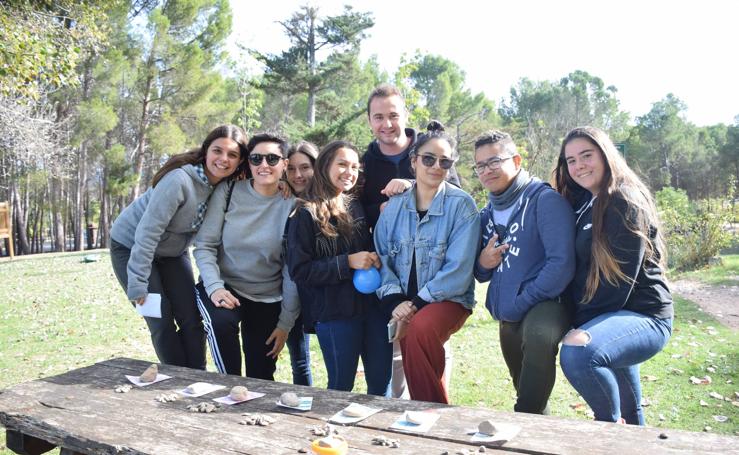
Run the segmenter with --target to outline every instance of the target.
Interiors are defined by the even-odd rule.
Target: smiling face
[[[503,145],[499,143],[493,144],[485,144],[479,147],[475,151],[475,165],[478,167],[485,164],[484,170],[478,170],[478,177],[483,186],[489,191],[494,194],[500,194],[508,188],[516,177],[520,169],[521,161],[521,155],[516,155],[512,156],[505,150]],[[491,164],[499,159],[500,163]],[[501,166],[495,170],[490,168],[496,167]]]
[[[379,142],[381,150],[386,149],[390,151],[397,152],[402,151],[407,145],[409,140],[405,133],[407,118],[407,112],[403,100],[397,95],[392,95],[387,97],[376,97],[371,100],[369,107],[369,123],[374,136]]]
[[[602,184],[605,172],[605,164],[603,155],[599,148],[587,139],[581,138],[575,138],[566,144],[564,149],[568,172],[573,181],[593,194],[597,194]]]
[[[268,164],[268,159],[263,158],[259,164],[255,166],[250,160],[249,165],[252,177],[253,177],[255,186],[265,187],[276,187],[287,166],[287,159],[280,159],[273,167]],[[254,148],[249,155],[261,155],[265,156],[272,155],[276,155],[282,158],[282,153],[279,144],[272,142],[260,142]]]
[[[358,178],[360,165],[358,155],[355,151],[348,148],[339,148],[329,168],[329,176],[331,184],[340,191],[339,193],[351,190],[355,185]]]
[[[214,140],[208,147],[206,154],[204,166],[204,170],[210,184],[214,185],[233,174],[239,165],[244,160],[241,156],[239,145],[233,140],[227,137],[223,137]]]
[[[442,168],[440,160],[453,160],[453,154],[451,146],[445,139],[432,139],[419,148],[416,155],[411,162],[412,167],[415,172],[417,183],[429,187],[436,188],[445,180],[449,171]],[[423,164],[424,160],[429,161],[433,158],[435,162],[429,167]]]
[[[313,166],[308,156],[301,152],[297,152],[290,155],[287,171],[287,180],[298,194],[302,193],[313,176],[314,172]]]

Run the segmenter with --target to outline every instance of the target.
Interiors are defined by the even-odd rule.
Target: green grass
[[[54,375],[110,358],[121,356],[156,361],[145,325],[128,303],[113,274],[107,253],[103,252],[99,262],[83,263],[81,253],[38,256],[0,263],[0,388],[42,377]],[[645,409],[648,425],[699,431],[709,425],[715,433],[735,434],[739,433],[739,407],[708,396],[713,391],[737,401],[739,357],[737,350],[739,335],[702,312],[691,302],[677,298],[674,334],[666,348],[642,366],[642,375],[657,378],[642,381],[644,395],[650,404]],[[463,329],[453,336],[453,372],[451,384],[451,397],[454,404],[512,410],[515,394],[499,349],[497,324],[480,304]],[[552,415],[588,419],[588,409],[559,371],[557,381],[550,402]],[[313,335],[311,341],[312,363],[316,387],[326,387],[326,375],[317,341]],[[292,379],[286,350],[278,363],[277,380],[287,382]],[[726,275],[736,274],[738,255],[725,261]],[[702,377],[711,376],[711,385],[692,385],[689,380],[690,376]],[[362,392],[367,389],[359,372],[355,391]],[[478,303],[484,301],[485,286],[477,286]],[[4,447],[4,432],[0,438],[0,454],[10,454]],[[727,416],[729,420],[723,424],[713,420],[715,415]],[[701,399],[709,406],[700,406]]]
[[[739,285],[739,254],[729,254],[720,256],[722,264],[703,268],[695,271],[685,272],[674,277],[674,279],[688,279],[700,281],[712,285],[722,285],[735,286]]]

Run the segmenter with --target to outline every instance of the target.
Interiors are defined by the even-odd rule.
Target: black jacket
[[[297,285],[303,305],[308,307],[303,313],[305,327],[308,332],[318,322],[351,318],[363,314],[367,305],[378,304],[377,297],[373,294],[367,295],[357,292],[353,284],[353,271],[349,268],[348,255],[361,251],[374,251],[373,242],[366,223],[361,205],[356,201],[352,201],[349,208],[354,221],[354,236],[349,240],[339,237],[334,246],[321,232],[319,227],[308,210],[300,207],[291,217],[288,228],[287,249],[287,262],[290,276]],[[334,249],[330,254],[326,251]]]
[[[364,209],[369,227],[374,229],[380,214],[380,205],[389,199],[379,192],[394,178],[415,179],[412,169],[409,154],[410,150],[417,139],[418,134],[416,130],[406,127],[405,134],[411,140],[407,148],[401,153],[402,157],[397,164],[386,157],[380,150],[376,139],[371,142],[361,159],[362,169],[363,168],[360,200]],[[447,181],[458,187],[462,186],[454,166],[449,171]]]
[[[653,259],[645,260],[646,242],[626,228],[624,219],[636,216],[623,198],[614,193],[605,214],[604,225],[609,247],[624,274],[635,281],[633,286],[629,283],[620,281],[614,286],[602,277],[593,299],[584,305],[579,303],[585,292],[585,287],[592,257],[592,204],[588,204],[590,198],[581,199],[575,208],[577,217],[575,246],[576,258],[576,272],[568,291],[575,310],[573,323],[577,327],[603,313],[613,312],[624,309],[658,318],[669,318],[673,316],[672,298],[665,279],[663,271],[658,262]],[[651,228],[650,238],[654,239],[656,235],[656,228]]]

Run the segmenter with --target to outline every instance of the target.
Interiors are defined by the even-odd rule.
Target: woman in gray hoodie
[[[218,183],[236,173],[241,167],[246,156],[246,133],[235,125],[222,125],[210,132],[200,147],[171,157],[153,177],[151,188],[122,211],[114,223],[111,232],[111,258],[115,275],[132,303],[142,305],[150,294],[161,294],[161,318],[145,317],[157,356],[162,363],[201,369],[205,369],[205,339],[202,321],[195,301],[193,274],[188,250],[202,222],[211,193]]]

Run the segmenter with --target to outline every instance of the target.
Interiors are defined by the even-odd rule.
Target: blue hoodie
[[[507,224],[505,238],[498,238],[498,244],[506,243],[510,245],[499,266],[494,269],[485,269],[476,261],[474,275],[479,282],[490,281],[485,305],[496,320],[519,322],[533,306],[540,302],[558,298],[573,278],[575,270],[575,221],[572,207],[548,185],[533,178],[516,202]],[[490,194],[490,202],[481,210],[482,248],[486,246],[495,233],[492,202],[494,195]]]

